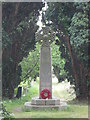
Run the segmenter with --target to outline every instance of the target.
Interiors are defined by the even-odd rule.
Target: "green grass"
[[[5,100],[4,99],[4,104],[9,112],[13,112],[15,116],[15,118],[88,118],[88,106],[86,100],[84,103],[83,101],[81,102],[74,100],[73,100],[75,97],[74,93],[73,95],[69,93],[68,94],[67,88],[68,84],[67,82],[65,83],[58,83],[60,84],[54,83],[53,86],[53,94],[58,97],[60,98],[64,98],[68,103],[68,107],[65,109],[61,111],[52,110],[52,111],[45,110],[43,111],[34,111],[36,110],[28,111],[26,112],[24,109],[24,103],[27,101],[31,101],[31,98],[35,96],[38,96],[38,84],[36,83],[33,84],[33,88],[32,86],[28,91],[28,92],[27,96],[23,96],[21,99]],[[72,93],[72,90],[71,91]]]
[[[67,109],[60,111],[54,111],[56,110],[52,111],[37,111],[25,112],[21,111],[23,112],[16,112],[14,113],[16,118],[21,118],[22,115],[22,118],[87,118],[88,116],[87,112],[88,114],[88,107],[87,106],[83,106],[82,104],[82,106],[76,105],[69,105],[67,108]]]
[[[32,97],[35,97],[38,93],[38,85],[35,83],[32,88],[31,86],[28,90],[27,96],[23,96],[19,99],[15,99],[17,98],[11,100],[5,99],[3,101],[4,105],[5,105],[7,110],[11,112],[14,110],[12,109],[20,108],[18,107],[23,108],[25,102],[31,101]]]

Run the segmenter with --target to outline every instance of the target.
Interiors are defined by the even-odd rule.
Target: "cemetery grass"
[[[24,96],[20,99],[16,99],[10,100],[4,99],[3,102],[6,107],[6,108],[8,111],[13,113],[16,119],[17,118],[88,118],[88,106],[87,101],[79,101],[75,100],[75,95],[73,90],[71,87],[71,91],[68,91],[68,89],[69,83],[65,82],[66,83],[53,83],[53,94],[56,96],[66,100],[68,103],[68,107],[65,109],[61,111],[51,110],[53,111],[46,110],[42,111],[38,111],[32,110],[33,111],[28,111],[24,109],[24,103],[28,101],[31,101],[31,98],[35,96],[38,96],[38,84],[36,83],[34,83],[32,87],[28,90],[27,96]]]

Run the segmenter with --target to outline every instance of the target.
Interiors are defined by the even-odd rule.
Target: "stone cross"
[[[40,92],[44,89],[48,89],[51,93],[51,98],[49,99],[52,99],[52,72],[51,68],[52,70],[51,57],[51,52],[50,43],[52,43],[55,39],[55,32],[54,32],[49,28],[51,27],[43,27],[41,31],[40,29],[40,31],[36,33],[35,38],[36,36],[36,41],[40,42],[41,43],[42,43],[41,47],[40,56],[40,77],[39,92],[39,97],[41,100]]]
[[[43,27],[42,30],[41,30],[35,34],[36,38],[36,40],[40,42],[42,45],[41,44],[40,60],[40,77],[39,92],[39,97],[32,98],[32,101],[30,102],[25,102],[25,104],[24,105],[26,110],[47,110],[45,109],[51,110],[49,109],[53,110],[52,109],[60,110],[64,108],[65,109],[67,105],[66,103],[62,101],[61,103],[60,100],[61,99],[54,97],[52,97],[52,72],[51,67],[52,69],[51,58],[51,52],[50,43],[52,43],[55,39],[55,33],[48,27]],[[40,95],[40,94],[43,89],[48,89],[51,93],[51,97],[48,99],[43,99]],[[44,96],[47,96],[47,93],[44,93]]]

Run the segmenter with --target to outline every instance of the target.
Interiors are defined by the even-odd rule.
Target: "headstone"
[[[27,87],[24,87],[24,94],[26,97],[27,93]]]

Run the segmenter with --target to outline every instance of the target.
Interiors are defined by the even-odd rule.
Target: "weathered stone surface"
[[[34,105],[60,105],[60,99],[56,98],[48,99],[40,99],[37,97],[36,99],[36,97],[32,99],[31,104]]]
[[[60,99],[56,99],[58,100],[55,100],[55,105],[60,105]]]
[[[31,103],[33,105],[45,105],[45,100],[43,99],[35,99],[37,100],[33,99]]]
[[[42,90],[46,88],[47,89],[51,92],[51,95],[50,100],[52,97],[52,73],[51,66],[52,68],[51,59],[51,52],[50,43],[54,41],[55,39],[55,32],[53,31],[52,30],[50,27],[46,26],[47,27],[42,27],[42,30],[41,30],[35,34],[36,40],[37,41],[41,42],[42,44],[40,54],[40,77],[39,92],[39,98],[41,98],[40,93]]]
[[[51,99],[52,97],[52,78],[51,63],[51,51],[50,46],[48,41],[47,40],[45,44],[43,43],[41,48],[40,59],[40,88],[39,86],[40,89],[39,94],[43,89],[48,88],[46,89],[50,90],[51,94]],[[39,96],[41,99],[40,93]]]
[[[55,100],[49,99],[50,100],[46,100],[46,105],[55,105]]]
[[[32,106],[31,102],[27,102],[24,104],[26,111],[27,109],[30,110],[53,110],[51,109],[60,110],[68,108],[67,107],[67,103],[63,101],[64,102],[62,102],[58,105],[53,104],[55,105],[48,104],[50,105],[46,104],[48,105],[44,104],[46,105],[38,105],[40,104],[36,105],[35,103],[35,105],[33,104]],[[49,102],[50,104],[50,101]]]
[[[36,97],[32,99],[31,104],[30,102],[26,102],[24,106],[25,106],[26,109],[33,110],[31,109],[38,110],[52,109],[61,110],[64,108],[64,110],[67,106],[66,102],[63,101],[57,98],[52,98],[52,73],[51,66],[52,68],[51,59],[51,51],[50,44],[53,40],[54,42],[55,36],[55,35],[50,29],[44,28],[42,28],[44,29],[40,31],[38,36],[38,34],[36,34],[36,38],[38,42],[39,40],[39,43],[42,39],[43,42],[40,43],[42,43],[40,55],[40,77],[39,92],[39,97]],[[47,89],[51,92],[51,96],[50,99],[43,99],[41,98],[40,93],[43,89]]]
[[[41,42],[42,39],[43,41],[47,39],[49,42],[49,43],[52,43],[55,39],[55,33],[51,28],[47,26],[48,27],[42,27],[42,29],[35,34],[36,41]],[[51,41],[49,41],[49,40],[50,40]]]
[[[60,105],[60,100],[56,99],[48,99],[50,100],[46,100],[46,105]]]

